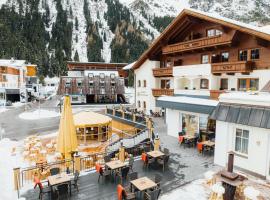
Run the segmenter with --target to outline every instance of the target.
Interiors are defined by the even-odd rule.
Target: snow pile
[[[11,106],[16,107],[20,107],[26,104],[22,103],[23,102],[16,102],[11,104],[13,105]]]
[[[160,197],[160,200],[169,200],[167,199],[174,200],[180,200],[178,199],[185,200],[208,200],[209,196],[209,190],[208,192],[204,186],[204,184],[205,180],[201,179],[194,181],[189,184],[185,186],[172,191],[171,193],[165,194]]]
[[[4,107],[3,107],[1,108],[0,109],[0,113],[2,113],[7,111],[9,110]]]
[[[19,116],[21,119],[30,120],[35,120],[47,118],[51,118],[60,116],[60,114],[54,111],[44,110],[40,109],[42,110],[36,110],[32,112],[25,112],[20,114]]]
[[[7,199],[5,200],[13,199],[17,199],[17,193],[14,189],[13,176],[13,168],[19,167],[23,167],[26,165],[25,164],[21,155],[15,151],[14,153],[13,150],[14,149],[18,147],[20,143],[18,142],[12,141],[9,139],[5,138],[0,141],[0,154],[2,157],[2,159],[0,159],[0,178],[1,176],[0,182],[1,188],[0,199]],[[4,155],[4,160],[3,158]]]

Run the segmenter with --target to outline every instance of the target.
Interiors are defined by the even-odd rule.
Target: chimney
[[[228,172],[232,173],[233,172],[234,160],[234,154],[231,150],[231,152],[229,152],[228,159],[228,169],[227,167]]]

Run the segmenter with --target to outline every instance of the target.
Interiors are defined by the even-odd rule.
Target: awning
[[[210,118],[215,120],[244,125],[263,128],[270,129],[270,107],[263,107],[248,105],[228,104],[224,103],[220,103],[211,115]]]
[[[20,89],[6,89],[6,94],[20,94]]]
[[[161,97],[156,100],[156,105],[157,107],[173,109],[174,110],[179,110],[196,113],[207,114],[211,114],[215,108],[218,104],[218,101],[213,100],[196,98],[181,96],[175,96],[171,97],[167,96],[163,96],[165,97]]]

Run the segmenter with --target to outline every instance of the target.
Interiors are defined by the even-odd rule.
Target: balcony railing
[[[154,77],[172,77],[173,75],[173,67],[168,67],[164,68],[159,68],[153,69],[153,73]]]
[[[186,51],[210,47],[221,45],[230,44],[232,43],[232,37],[228,35],[218,35],[220,36],[206,37],[202,38],[185,42],[183,42],[171,45],[165,46],[162,50],[163,54],[168,54],[173,53]]]
[[[172,96],[174,95],[174,89],[152,89],[152,93],[154,97],[158,97],[163,95]]]
[[[216,63],[212,64],[212,73],[247,73],[252,71],[253,62],[251,61],[241,61],[237,62],[232,62],[220,63]]]

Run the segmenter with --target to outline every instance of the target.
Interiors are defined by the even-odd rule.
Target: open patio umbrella
[[[71,159],[71,153],[77,150],[78,143],[77,142],[76,130],[75,129],[73,117],[71,105],[69,96],[65,96],[64,101],[64,105],[60,121],[58,137],[57,142],[57,151],[61,153],[64,157],[66,159]]]

